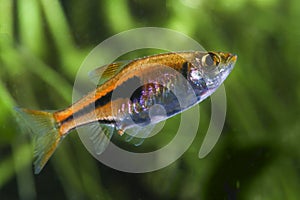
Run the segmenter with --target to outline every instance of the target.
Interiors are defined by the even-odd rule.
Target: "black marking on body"
[[[125,81],[114,89],[98,99],[94,102],[93,102],[67,118],[62,121],[61,124],[62,124],[69,121],[74,119],[74,115],[79,117],[94,110],[106,105],[108,103],[112,101],[116,100],[120,98],[129,98],[130,93],[136,89],[137,87],[141,85],[140,83],[140,79],[136,76],[133,77]],[[104,124],[105,123],[110,123],[109,120],[102,120]]]
[[[116,121],[114,120],[98,120],[99,123],[104,124],[115,124]]]
[[[182,64],[181,73],[187,80],[188,75],[188,71],[189,63],[188,62],[185,62]]]

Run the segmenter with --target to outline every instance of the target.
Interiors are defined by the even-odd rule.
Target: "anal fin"
[[[86,125],[86,126],[89,136],[89,141],[90,139],[92,146],[93,144],[93,149],[96,154],[99,155],[106,149],[110,141],[115,130],[115,127],[111,125],[101,124],[97,122],[96,122]]]

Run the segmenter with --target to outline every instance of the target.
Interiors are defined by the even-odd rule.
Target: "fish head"
[[[192,64],[189,75],[189,79],[197,86],[204,88],[209,91],[213,91],[219,87],[231,72],[235,64],[237,59],[237,55],[229,53],[219,52],[196,52]]]

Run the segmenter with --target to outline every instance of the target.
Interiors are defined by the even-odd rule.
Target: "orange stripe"
[[[71,106],[61,111],[54,113],[54,117],[57,122],[61,122],[75,113],[94,102],[108,93],[114,90],[118,86],[127,80],[135,76],[139,77],[141,74],[150,73],[153,69],[150,64],[158,63],[158,64],[167,66],[172,67],[176,70],[180,70],[184,61],[194,55],[192,52],[187,52],[185,53],[169,53],[151,56],[135,60],[130,63],[120,72],[113,78],[102,85],[97,87],[95,90],[87,94],[87,95]]]

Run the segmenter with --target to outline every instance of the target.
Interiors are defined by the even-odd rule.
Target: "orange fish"
[[[136,126],[143,127],[154,124],[180,113],[185,110],[202,101],[213,93],[222,83],[230,73],[237,59],[236,55],[228,53],[214,52],[188,51],[190,52],[174,52],[155,55],[141,58],[128,62],[117,62],[98,68],[91,73],[91,77],[101,77],[96,88],[78,101],[67,108],[54,112],[40,111],[21,108],[14,108],[28,126],[33,134],[35,148],[34,153],[34,165],[36,174],[40,172],[55,150],[64,137],[72,130],[80,126],[98,123],[100,128],[94,130],[98,133],[94,138],[98,140],[97,144],[101,146],[100,153],[105,148],[103,136],[108,136],[108,142],[114,132],[121,135],[128,129]],[[150,115],[151,107],[157,104],[163,106],[165,110],[164,115],[158,113]],[[183,97],[185,103],[179,102],[178,96]]]

